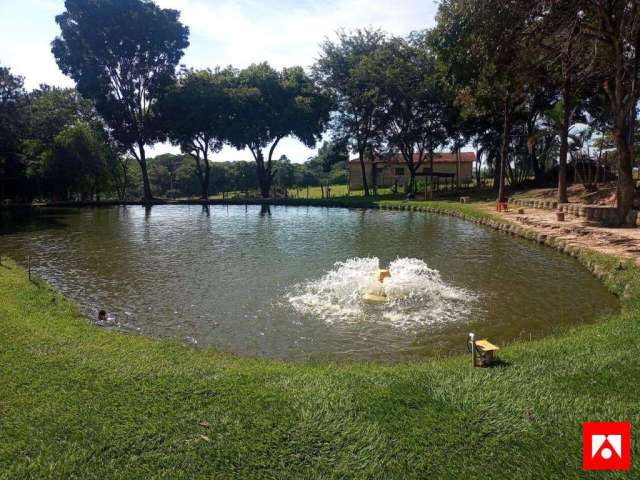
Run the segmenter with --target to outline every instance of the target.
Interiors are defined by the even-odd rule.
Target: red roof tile
[[[376,156],[375,163],[382,162],[396,164],[404,164],[404,159],[401,154],[393,154],[391,155],[384,155]],[[455,154],[448,152],[436,152],[434,155],[434,163],[456,163],[457,159]],[[464,163],[467,162],[471,162],[475,161],[475,152],[460,152],[460,161]],[[428,164],[430,160],[427,154],[423,160],[423,164]],[[350,163],[357,163],[360,161],[356,158],[350,160]],[[414,153],[414,161],[417,162],[418,154]],[[370,157],[364,160],[367,164],[371,162]]]

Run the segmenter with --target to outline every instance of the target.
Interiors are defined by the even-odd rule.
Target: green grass
[[[176,343],[106,331],[89,325],[73,306],[43,283],[29,282],[23,270],[3,259],[0,275],[0,478],[144,478],[294,478],[484,478],[493,479],[638,478],[640,463],[640,269],[603,255],[581,253],[578,260],[596,270],[611,289],[624,297],[621,313],[540,341],[512,345],[501,350],[502,365],[489,369],[472,369],[466,356],[390,366],[371,363],[293,363],[243,358],[188,348]],[[581,471],[581,421],[632,421],[634,469],[629,473],[597,473],[589,475]],[[431,207],[480,217],[490,215],[453,202],[430,202]],[[377,199],[382,206],[396,208],[405,202]]]
[[[322,189],[319,185],[311,187],[289,188],[288,191],[289,198],[296,199],[322,199]],[[330,186],[332,198],[339,197],[344,197],[348,196],[353,197],[363,197],[363,190],[356,190],[349,192],[348,185],[344,184],[334,184]],[[242,192],[227,192],[230,198],[237,198],[241,199],[245,198],[245,194]],[[378,193],[383,194],[388,194],[391,190],[388,188],[378,188]],[[222,200],[222,193],[219,194],[211,195],[209,199],[216,200]],[[260,197],[257,191],[250,192],[250,196],[255,197]]]

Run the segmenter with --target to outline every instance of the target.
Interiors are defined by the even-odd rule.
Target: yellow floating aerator
[[[363,298],[366,302],[373,303],[383,303],[387,301],[387,297],[382,289],[374,291],[370,291],[365,294]],[[383,283],[384,279],[392,277],[388,269],[381,269],[376,272],[376,279],[379,283]]]
[[[379,269],[376,274],[376,279],[377,277],[378,282],[382,283],[383,282],[385,278],[390,278],[391,276],[390,271],[387,269]]]
[[[369,292],[364,295],[363,299],[367,302],[372,303],[383,303],[387,301],[387,296],[385,295],[381,295],[374,293]]]

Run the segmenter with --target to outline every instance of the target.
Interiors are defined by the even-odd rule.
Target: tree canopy
[[[127,148],[140,164],[143,179],[144,199],[149,202],[152,198],[146,164],[145,145],[152,144],[162,138],[162,132],[155,111],[155,105],[165,89],[173,83],[175,78],[175,69],[187,46],[189,30],[179,22],[179,11],[159,8],[154,2],[138,0],[65,0],[66,11],[55,18],[62,32],[52,43],[52,51],[62,72],[74,79],[79,93],[94,101],[97,109],[112,131],[115,138]]]
[[[365,171],[365,153],[375,151],[381,140],[381,128],[377,121],[381,108],[378,88],[375,83],[376,72],[371,70],[374,66],[369,57],[384,45],[387,36],[381,30],[361,29],[350,33],[343,31],[339,32],[337,41],[326,40],[321,46],[320,56],[312,70],[318,83],[333,100],[335,111],[330,124],[337,141],[346,141],[354,153],[358,154],[362,175],[362,182],[365,194],[369,196],[369,187]]]
[[[236,72],[233,88],[230,92],[233,104],[232,111],[232,120],[227,136],[229,143],[239,149],[248,148],[256,163],[256,170],[262,196],[269,197],[274,173],[273,168],[273,157],[280,140],[289,136],[295,137],[308,147],[312,147],[320,137],[328,120],[331,106],[329,99],[321,93],[313,81],[301,67],[292,67],[277,71],[267,63],[255,64]]]
[[[175,84],[161,98],[158,109],[162,120],[163,128],[173,144],[180,146],[181,150],[193,157],[200,182],[202,199],[207,200],[210,180],[210,154],[220,151],[228,135],[232,118],[232,101],[227,89],[231,88],[235,72],[230,69],[222,71],[218,70],[214,72],[209,70],[197,71],[192,70],[184,72]]]

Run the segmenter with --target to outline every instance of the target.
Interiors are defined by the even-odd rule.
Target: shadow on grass
[[[494,369],[501,369],[510,367],[512,365],[511,362],[506,361],[499,358],[497,358],[493,361],[494,362],[485,368]]]

